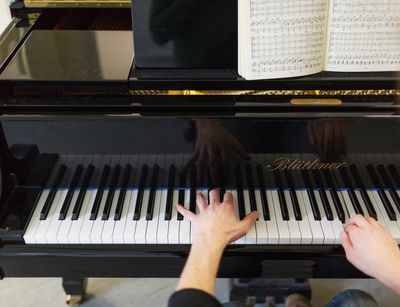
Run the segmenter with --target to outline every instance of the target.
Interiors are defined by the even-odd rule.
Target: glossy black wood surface
[[[62,277],[71,278],[94,277],[179,277],[187,258],[190,246],[170,245],[125,247],[117,246],[72,246],[64,247],[38,246],[34,247],[30,246],[7,245],[0,249],[0,271],[4,277]],[[366,276],[347,262],[341,247],[319,246],[240,246],[236,247],[228,247],[223,256],[217,277],[226,278],[251,277],[280,278],[361,278]]]

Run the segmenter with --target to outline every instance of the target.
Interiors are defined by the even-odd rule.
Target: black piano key
[[[184,206],[185,190],[185,186],[186,176],[184,172],[181,172],[179,175],[179,186],[178,199],[178,203],[183,206]],[[183,215],[178,212],[177,216],[177,220],[183,220]]]
[[[292,174],[291,171],[286,170],[284,171],[287,179],[288,185],[290,189],[289,192],[291,197],[291,201],[293,206],[293,209],[296,221],[297,220],[302,220],[302,217],[300,208],[296,192]]]
[[[110,167],[107,163],[103,168],[103,169],[99,185],[97,191],[96,195],[95,200],[92,207],[90,216],[90,220],[96,220],[97,216],[100,206],[101,201],[104,191],[104,189],[107,183],[110,171]]]
[[[377,192],[384,206],[386,212],[390,220],[395,221],[396,219],[396,215],[394,210],[388,198],[387,197],[386,193],[381,189],[383,186],[379,179],[378,175],[375,170],[373,166],[371,164],[367,165],[367,170],[376,188],[378,188]]]
[[[153,168],[152,174],[150,187],[151,189],[149,194],[149,198],[148,203],[146,215],[146,220],[152,220],[153,218],[154,207],[155,201],[155,197],[157,189],[157,185],[159,172],[159,167],[156,163]]]
[[[328,170],[324,170],[323,173],[327,182],[328,185],[331,189],[331,194],[333,201],[339,220],[343,223],[345,222],[345,212],[336,189],[336,185],[333,179],[331,172]]]
[[[139,220],[140,218],[142,206],[144,190],[146,186],[146,182],[147,178],[148,168],[147,164],[144,164],[142,167],[139,185],[137,193],[136,203],[133,218],[133,220]]]
[[[50,209],[53,203],[57,190],[60,186],[65,174],[67,168],[63,163],[58,170],[57,174],[53,183],[51,187],[52,188],[49,193],[45,203],[42,208],[40,214],[40,220],[45,220],[47,217]]]
[[[354,191],[354,188],[346,169],[341,167],[339,172],[342,178],[344,183],[348,189],[348,194],[354,209],[355,213],[358,214],[364,215],[364,213],[362,209],[358,199]]]
[[[322,203],[326,216],[328,220],[333,220],[333,213],[329,203],[329,201],[326,194],[325,187],[323,183],[323,180],[320,175],[319,170],[314,169],[312,172],[313,176],[314,174],[315,181],[317,185],[319,188],[319,193]]]
[[[280,175],[279,171],[275,170],[273,171],[274,175],[278,190],[277,191],[279,199],[280,207],[283,221],[284,220],[289,220],[289,215],[286,201],[283,189],[282,181]]]
[[[126,165],[124,171],[121,187],[121,189],[118,200],[117,205],[114,216],[114,220],[120,220],[122,214],[123,206],[125,199],[127,188],[128,188],[129,180],[131,173],[131,169],[132,169],[130,165]]]
[[[239,164],[235,166],[235,176],[237,193],[238,201],[238,206],[239,218],[240,220],[244,219],[246,215],[244,199],[243,188],[243,184],[241,168]]]
[[[120,173],[121,169],[120,165],[116,165],[114,169],[111,181],[109,188],[109,190],[105,204],[103,210],[102,216],[102,220],[108,220],[110,213],[115,193],[115,191]]]
[[[261,165],[259,163],[256,167],[257,177],[259,185],[260,191],[261,200],[263,213],[264,220],[270,220],[270,214],[268,205],[268,201],[266,193],[266,187],[264,178],[263,173],[263,169]]]
[[[93,165],[89,165],[86,171],[86,173],[83,180],[80,192],[79,192],[77,200],[72,213],[72,220],[77,220],[79,216],[83,203],[86,193],[88,187],[94,171],[94,167]]]
[[[222,203],[224,199],[225,191],[226,193],[225,186],[225,179],[224,175],[225,171],[224,170],[224,166],[222,165],[220,165],[219,170],[219,176],[218,181],[220,196],[220,202]]]
[[[220,201],[222,204],[224,197],[224,196],[226,192],[225,188],[221,188],[219,189],[220,197]]]
[[[398,190],[399,188],[400,190],[400,175],[397,169],[394,164],[392,164],[388,166],[389,171],[392,176],[393,179]]]
[[[166,204],[165,213],[165,220],[171,220],[172,214],[173,199],[174,189],[175,177],[176,173],[176,169],[175,165],[171,165],[169,169],[168,187]]]
[[[314,218],[316,220],[321,220],[321,216],[320,211],[318,206],[317,201],[313,192],[313,187],[310,176],[309,175],[308,170],[302,170],[302,173],[305,184],[307,188],[307,192],[310,202],[311,207],[313,212]]]
[[[399,212],[400,212],[400,198],[398,194],[396,192],[394,185],[391,181],[387,172],[385,168],[381,163],[379,166],[378,164],[378,170],[383,180],[387,190],[391,196]]]
[[[65,219],[69,209],[73,195],[80,179],[83,171],[83,167],[82,165],[78,165],[73,176],[70,186],[63,204],[59,214],[59,220],[63,220]]]
[[[352,164],[350,167],[350,171],[356,183],[360,189],[360,193],[364,202],[366,206],[366,208],[370,216],[376,220],[377,220],[377,215],[376,211],[368,194],[363,183],[359,172],[356,165]]]
[[[254,188],[253,175],[252,171],[251,166],[250,164],[247,164],[246,169],[247,181],[249,197],[250,202],[250,206],[251,212],[256,211],[257,211],[257,207],[255,193]]]
[[[191,167],[190,176],[190,199],[189,208],[191,212],[196,213],[196,192],[197,170],[196,165],[194,165]]]

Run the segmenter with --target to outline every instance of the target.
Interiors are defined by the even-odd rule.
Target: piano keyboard
[[[196,185],[196,173],[182,175],[180,169],[190,157],[182,155],[140,155],[134,156],[122,155],[104,156],[73,155],[61,157],[55,167],[48,186],[42,189],[24,234],[25,244],[190,244],[192,240],[191,223],[177,212],[175,204],[180,203],[193,212],[197,210],[195,200],[197,192],[208,196],[208,188]],[[392,156],[375,160],[358,155],[356,163],[340,170],[328,171],[278,171],[265,174],[265,155],[255,155],[247,166],[236,166],[233,171],[234,184],[229,187],[220,187],[221,197],[225,191],[233,194],[236,216],[241,219],[253,210],[257,210],[261,215],[247,235],[231,244],[340,244],[340,234],[346,221],[357,213],[374,218],[389,230],[393,237],[400,243],[400,176],[396,162],[392,163]],[[369,186],[366,181],[372,182],[374,188]]]

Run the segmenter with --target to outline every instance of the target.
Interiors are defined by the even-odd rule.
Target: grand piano
[[[306,77],[252,81],[245,80],[237,74],[237,9],[235,1],[186,1],[184,7],[163,1],[83,1],[26,0],[12,2],[13,21],[0,38],[0,155],[1,187],[0,210],[0,279],[10,277],[61,277],[67,295],[83,296],[87,277],[178,277],[183,267],[192,241],[191,224],[176,212],[175,204],[179,203],[196,212],[195,196],[199,192],[207,196],[210,189],[233,192],[237,217],[241,218],[254,209],[262,213],[255,225],[245,237],[229,245],[224,253],[218,276],[252,278],[353,278],[365,276],[347,262],[340,241],[340,233],[349,217],[357,213],[377,219],[400,243],[400,94],[398,74],[391,72],[369,73],[322,73]]]

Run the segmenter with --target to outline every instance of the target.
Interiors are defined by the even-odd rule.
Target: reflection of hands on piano
[[[356,267],[363,272],[379,280],[384,284],[398,293],[400,293],[400,251],[396,241],[392,237],[388,231],[372,218],[360,215],[356,215],[348,221],[342,234],[342,243],[345,250],[347,259]]]
[[[320,120],[316,120],[308,122],[307,127],[308,136],[310,144],[319,155],[321,161],[326,162],[338,161],[341,154],[346,154],[347,150],[346,136],[345,131],[345,125],[344,121],[336,119],[324,119]]]
[[[192,224],[192,228],[194,232],[193,240],[193,244],[203,244],[203,246],[214,247],[221,251],[230,243],[244,236],[255,222],[259,215],[257,211],[254,211],[248,214],[243,220],[239,220],[235,213],[233,201],[233,197],[231,193],[225,193],[222,204],[220,201],[220,194],[219,190],[215,189],[210,191],[210,204],[208,205],[204,197],[201,193],[197,195],[197,205],[200,213],[196,214],[180,205],[177,206],[177,211],[190,220]]]
[[[224,128],[218,120],[212,119],[197,119],[196,122],[197,135],[195,148],[191,157],[184,167],[185,171],[193,165],[197,165],[197,174],[199,182],[200,180],[205,177],[203,165],[208,165],[210,168],[210,173],[212,181],[216,183],[220,177],[221,166],[226,166],[234,159],[250,160],[250,157],[237,139],[226,130]]]

